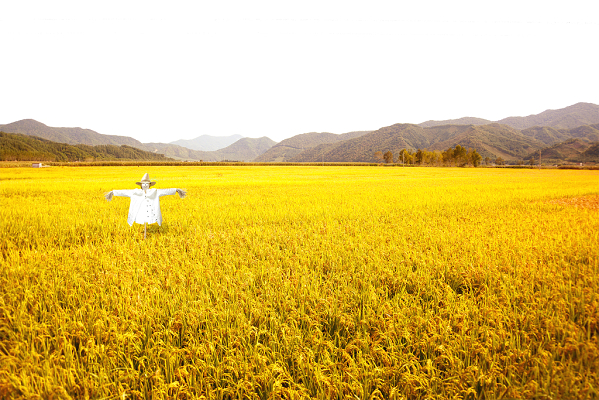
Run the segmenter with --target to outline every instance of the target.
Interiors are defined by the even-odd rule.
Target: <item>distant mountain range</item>
[[[51,127],[31,119],[27,119],[0,126],[0,132],[15,133],[38,137],[55,142],[73,145],[82,144],[94,146],[101,145],[130,146],[142,150],[178,160],[211,161],[220,161],[224,159],[238,161],[251,161],[269,149],[275,142],[268,138],[244,138],[240,135],[227,136],[222,142],[218,137],[204,135],[190,141],[196,146],[200,146],[203,139],[207,146],[218,147],[218,143],[222,144],[233,140],[237,137],[241,138],[224,148],[214,151],[199,151],[174,144],[160,143],[143,143],[131,137],[111,135],[104,135],[88,129],[76,128],[61,128]]]
[[[130,137],[103,135],[88,129],[74,128],[53,128],[33,120],[24,120],[0,126],[0,131],[26,134],[70,144],[107,145],[125,145],[180,160],[282,162],[375,162],[374,153],[378,151],[391,151],[396,154],[403,148],[411,149],[443,150],[458,145],[476,149],[482,156],[494,159],[498,157],[514,162],[532,157],[540,151],[548,153],[544,160],[587,162],[599,162],[594,144],[599,141],[599,106],[588,103],[580,103],[558,110],[548,110],[536,115],[524,117],[509,117],[495,122],[479,118],[469,117],[443,121],[427,121],[420,124],[396,124],[373,131],[360,131],[341,134],[311,132],[294,136],[277,143],[266,137],[257,139],[241,138],[226,147],[213,151],[196,150],[202,146],[220,146],[214,138],[204,135],[195,139],[170,143],[142,143]],[[240,134],[223,138],[221,144],[236,139]]]
[[[447,125],[425,128],[412,124],[396,124],[361,136],[356,138],[335,143],[323,144],[313,147],[287,160],[291,162],[318,162],[322,160],[332,162],[376,162],[373,154],[377,151],[390,151],[397,155],[404,148],[413,150],[422,149],[442,151],[459,144],[464,147],[476,149],[483,157],[488,157],[493,160],[500,157],[508,161],[516,161],[526,159],[529,154],[534,153],[556,143],[549,138],[545,138],[548,144],[535,138],[536,129],[530,129],[525,133],[505,125],[493,123],[488,125]],[[560,138],[566,140],[576,138],[589,146],[599,138],[599,124],[595,125],[556,131]],[[578,161],[578,159],[563,158],[554,161]]]
[[[282,141],[259,157],[256,161],[318,162],[375,162],[374,155],[376,151],[391,151],[397,155],[401,149],[407,148],[411,150],[422,149],[443,151],[458,144],[467,148],[474,148],[483,156],[494,160],[499,157],[512,162],[525,159],[530,154],[564,141],[576,138],[589,146],[594,142],[599,142],[599,106],[588,103],[579,103],[559,110],[549,110],[537,115],[506,118],[497,122],[471,117],[442,121],[429,121],[419,124],[397,124],[374,131],[362,131],[353,137],[329,134],[302,134]],[[593,161],[592,155],[580,152],[580,158],[561,158],[553,161]],[[536,126],[537,122],[547,124],[543,126]],[[322,140],[320,135],[326,135],[326,140]]]
[[[340,142],[316,146],[294,157],[289,161],[300,162],[316,162],[323,160],[334,162],[375,162],[374,154],[377,150],[383,152],[390,151],[396,155],[404,148],[414,150],[418,149],[439,150],[444,150],[459,143],[464,147],[475,148],[484,157],[488,156],[496,158],[500,156],[506,159],[514,159],[521,158],[528,154],[525,148],[536,149],[541,146],[533,139],[527,138],[512,128],[498,124],[477,126],[473,125],[447,125],[436,127],[423,128],[413,124],[395,124],[353,139]]]

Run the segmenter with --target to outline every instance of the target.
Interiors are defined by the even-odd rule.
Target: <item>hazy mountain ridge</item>
[[[516,116],[508,117],[498,121],[491,121],[484,119],[472,117],[465,117],[458,119],[439,121],[427,121],[417,125],[423,127],[431,127],[445,125],[487,125],[495,122],[500,124],[507,125],[513,128],[521,130],[537,126],[550,127],[557,129],[571,129],[579,126],[590,125],[599,123],[599,106],[591,103],[580,102],[571,106],[555,110],[547,110],[539,114],[535,114],[524,117]]]
[[[216,151],[222,149],[231,145],[244,137],[244,136],[238,134],[227,136],[220,136],[202,135],[190,140],[183,139],[171,142],[170,144],[178,145],[192,150],[203,151]]]
[[[143,144],[146,150],[165,154],[165,156],[180,160],[207,161],[221,161],[225,160],[236,161],[251,161],[272,147],[275,142],[265,136],[261,138],[243,138],[234,143],[226,148],[215,151],[201,151],[193,150],[177,145],[161,143],[149,143]]]
[[[497,122],[511,126],[517,129],[523,129],[530,128],[534,126],[543,126],[566,129],[570,129],[586,125],[599,124],[599,106],[594,104],[581,102],[568,107],[556,110],[547,110],[539,114],[534,115],[530,115],[526,117],[511,117],[505,118]]]
[[[473,117],[464,117],[462,118],[449,120],[439,121],[432,120],[417,124],[423,128],[440,126],[447,125],[484,125],[489,124],[494,122],[489,120]]]
[[[210,152],[204,152],[188,149],[188,148],[176,145],[164,143],[144,143],[143,148],[147,151],[155,153],[159,153],[163,154],[168,157],[179,160],[204,160],[205,154]]]
[[[215,152],[225,160],[244,161],[250,162],[254,160],[278,143],[267,137],[262,137],[260,138],[243,138],[225,148]]]

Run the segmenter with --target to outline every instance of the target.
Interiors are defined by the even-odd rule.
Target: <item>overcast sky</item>
[[[415,123],[472,116],[494,120],[510,116],[524,116],[583,102],[599,104],[599,69],[597,65],[597,41],[599,37],[599,1],[460,1],[260,1],[19,1],[4,1],[0,7],[0,125],[29,117],[50,126],[88,128],[103,134],[131,136],[143,142],[189,139],[205,134],[221,136],[236,134],[252,137],[267,136],[276,141],[306,132],[344,132],[375,129],[397,123]]]

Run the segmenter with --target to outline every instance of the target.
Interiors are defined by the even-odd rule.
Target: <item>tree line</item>
[[[395,156],[391,150],[384,152],[380,151],[375,151],[374,156],[375,160],[380,163],[384,162],[389,164],[394,163],[408,165],[460,166],[464,166],[471,165],[475,167],[479,166],[482,160],[482,156],[474,149],[463,147],[457,144],[454,148],[449,148],[444,151],[430,151],[419,149],[412,151],[404,148]]]

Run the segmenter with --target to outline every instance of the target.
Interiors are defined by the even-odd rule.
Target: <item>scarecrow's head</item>
[[[145,174],[140,182],[136,182],[137,185],[140,185],[143,190],[146,190],[152,186],[156,184],[156,182],[150,180],[148,173],[145,173]]]

